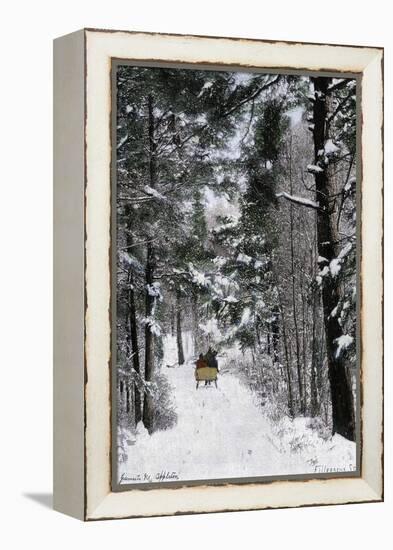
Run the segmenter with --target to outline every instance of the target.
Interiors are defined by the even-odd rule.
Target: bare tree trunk
[[[130,273],[129,303],[129,320],[132,349],[132,355],[133,369],[138,377],[140,374],[140,367],[139,350],[138,341],[137,322],[136,315],[135,296],[133,275]],[[135,416],[135,426],[140,421],[142,416],[141,409],[141,394],[134,380],[134,394]]]
[[[271,328],[271,323],[269,323],[267,334],[267,353],[270,357],[271,353],[270,334]]]
[[[154,334],[152,333],[150,321],[153,315],[155,298],[149,294],[147,289],[145,296],[145,313],[146,317],[145,332],[145,381],[149,382],[153,379],[154,365]],[[143,423],[150,434],[153,430],[153,422],[154,406],[152,397],[148,391],[145,390],[143,412]],[[146,266],[145,271],[145,276],[146,288],[149,289],[154,281],[153,277],[154,269],[154,253],[150,244],[148,245]]]
[[[184,363],[184,354],[182,338],[181,314],[181,308],[180,293],[181,292],[177,291],[177,316],[176,331],[177,341],[178,361],[179,365],[185,364]]]
[[[291,264],[292,299],[292,307],[295,333],[296,355],[297,374],[300,405],[300,410],[301,414],[305,414],[304,388],[303,385],[301,363],[299,334],[297,314],[296,295],[296,282],[295,275],[294,252],[294,239],[293,235],[294,229],[294,225],[293,204],[290,202],[290,242]],[[293,195],[292,166],[292,136],[290,137],[289,154],[289,170],[290,194]]]
[[[291,361],[289,356],[287,336],[286,331],[286,324],[282,304],[280,293],[278,292],[279,299],[280,303],[280,310],[282,321],[283,344],[285,356],[287,385],[288,401],[288,408],[289,414],[292,418],[294,415],[293,397],[292,386]]]
[[[303,273],[300,276],[300,289],[302,301],[302,352],[303,389],[304,401],[305,413],[307,410],[307,377],[308,373],[307,364],[307,346],[306,342],[307,330],[307,317],[308,313],[307,304],[307,297],[303,282]]]
[[[317,342],[317,329],[319,302],[319,289],[314,287],[312,290],[312,327],[311,350],[311,361],[310,384],[310,413],[312,417],[318,416],[320,406],[319,408],[318,398],[319,394],[318,390],[317,369],[318,360],[317,345],[322,346],[321,342]],[[316,223],[316,217],[315,220],[315,233],[314,238],[310,247],[310,264],[309,271],[311,280],[315,280],[316,270],[316,263],[315,252],[317,236]]]
[[[317,370],[316,374],[317,378],[317,386],[319,398],[319,407],[321,402],[321,397],[324,392],[324,387],[323,372],[324,362],[326,358],[326,337],[325,333],[323,319],[321,326],[317,326],[319,333],[319,339],[317,335],[318,349],[316,349],[316,362]]]
[[[326,338],[326,345],[332,406],[332,413],[333,433],[338,433],[350,440],[355,440],[355,421],[352,390],[348,370],[342,355],[337,353],[337,340],[342,334],[342,330],[337,318],[331,314],[342,295],[342,291],[339,277],[329,274],[323,279],[322,292],[323,313]],[[316,198],[319,203],[317,222],[319,255],[325,258],[329,264],[332,260],[338,256],[338,250],[337,207],[336,203],[337,193],[332,165],[321,166],[322,170],[315,172]],[[315,91],[315,95],[313,111],[314,127],[313,131],[315,160],[317,165],[320,159],[320,151],[324,150],[326,141],[329,137],[329,118],[334,109],[329,86],[332,82],[332,78],[316,77],[313,80]]]
[[[276,305],[273,311],[273,319],[271,322],[271,330],[272,334],[271,338],[273,351],[273,362],[274,364],[278,363],[279,357],[279,309]]]
[[[196,353],[199,348],[199,326],[198,303],[198,295],[195,293],[192,300],[192,310],[193,332],[194,354]]]
[[[154,281],[155,259],[155,252],[152,244],[149,240],[147,247],[145,273],[145,285],[146,289],[145,296],[145,314],[147,322],[145,328],[145,381],[149,382],[153,379],[154,365],[154,338],[149,321],[153,317],[155,299],[150,290]],[[150,187],[155,188],[156,182],[156,156],[155,152],[156,146],[154,136],[154,113],[153,98],[149,94],[148,101],[149,148],[149,171]],[[154,406],[152,397],[148,391],[145,391],[143,411],[143,423],[150,434],[153,430],[153,424]]]
[[[172,338],[175,334],[175,308],[173,304],[171,306],[171,332]]]
[[[317,379],[317,335],[316,331],[317,315],[317,291],[313,289],[312,306],[312,349],[311,362],[310,385],[310,392],[311,396],[310,411],[311,416],[313,417],[317,416],[318,412],[318,402]]]
[[[140,354],[138,342],[138,331],[136,310],[133,267],[129,269],[127,281],[128,287],[128,305],[126,331],[129,350],[129,354],[131,358],[132,367],[136,374],[136,376],[140,376]],[[133,420],[135,427],[141,419],[141,397],[140,392],[135,381],[135,375],[132,376],[133,382],[133,390],[134,394],[133,401],[135,408],[133,412],[134,416]],[[127,249],[132,249],[133,243],[131,222],[132,218],[132,213],[130,208],[126,208],[127,223],[126,224],[126,239]]]

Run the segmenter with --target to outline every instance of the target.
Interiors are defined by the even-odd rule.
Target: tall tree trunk
[[[311,341],[311,361],[310,384],[310,413],[312,417],[317,416],[319,411],[317,370],[318,360],[317,347],[321,347],[322,343],[317,341],[317,326],[319,305],[319,289],[314,287],[312,290],[312,326],[311,330],[312,334]],[[309,272],[311,280],[315,280],[316,272],[316,259],[315,257],[317,238],[316,218],[313,220],[315,223],[314,239],[310,248],[310,261]]]
[[[323,371],[324,362],[326,359],[326,336],[325,332],[323,318],[321,323],[318,323],[317,327],[319,334],[319,338],[317,334],[318,347],[316,351],[316,362],[317,370],[316,374],[317,380],[317,387],[319,398],[319,407],[320,409],[323,394],[325,393]]]
[[[306,336],[307,328],[306,317],[308,313],[307,308],[306,295],[304,290],[303,281],[303,276],[301,279],[302,283],[301,284],[302,308],[302,348],[303,382],[303,387],[304,403],[305,413],[307,410],[307,376],[308,372],[307,365],[307,353]]]
[[[145,313],[146,317],[145,332],[145,381],[148,382],[152,381],[154,370],[154,334],[152,333],[150,321],[153,315],[155,298],[149,294],[148,290],[147,290],[145,295]],[[154,403],[149,391],[145,391],[144,397],[143,416],[143,423],[149,433],[152,433],[153,429]],[[145,283],[147,289],[152,285],[154,281],[153,277],[154,269],[154,252],[148,243],[147,255],[147,259],[145,271]]]
[[[269,323],[268,328],[266,335],[266,350],[268,355],[271,355],[270,344],[270,336],[272,328],[271,327],[271,323]]]
[[[276,305],[273,310],[273,319],[271,322],[271,327],[272,337],[271,337],[273,352],[273,362],[274,364],[278,363],[279,359],[279,309]]]
[[[318,253],[330,263],[339,254],[338,245],[339,238],[337,224],[338,209],[336,204],[337,194],[336,183],[332,165],[323,163],[323,153],[326,141],[329,137],[329,119],[334,109],[329,86],[332,82],[332,78],[316,77],[311,79],[314,83],[315,95],[313,111],[314,126],[313,130],[315,161],[322,169],[314,174],[316,186],[316,198],[320,205],[317,218],[318,244]],[[342,334],[342,330],[336,315],[332,317],[331,313],[338,303],[342,295],[342,291],[339,277],[329,274],[323,278],[322,291],[323,314],[326,339],[326,345],[332,405],[332,411],[333,433],[338,433],[350,440],[355,440],[355,421],[353,399],[350,377],[343,357],[337,353],[337,340]]]
[[[194,354],[197,354],[197,349],[198,351],[200,346],[199,343],[199,326],[198,303],[198,294],[194,293],[192,300],[193,303],[192,308],[193,334]]]
[[[271,324],[270,322],[268,326],[267,339],[267,353],[270,357],[271,353],[270,336],[271,328]]]
[[[152,381],[154,370],[154,338],[149,321],[153,317],[155,301],[155,297],[151,295],[150,290],[154,282],[155,260],[155,251],[151,241],[148,239],[146,255],[145,278],[145,316],[147,321],[145,327],[145,381],[148,382]],[[156,148],[154,132],[154,108],[152,95],[148,95],[148,119],[149,141],[149,181],[150,187],[154,189],[156,185]],[[154,405],[153,399],[149,391],[145,391],[143,411],[143,423],[150,434],[153,430]]]
[[[175,308],[173,304],[171,306],[171,336],[173,337],[175,334]]]
[[[136,373],[136,377],[140,376],[140,355],[138,339],[137,316],[136,312],[135,291],[134,287],[135,283],[133,269],[131,266],[128,273],[128,277],[127,281],[128,285],[128,317],[126,329],[127,333],[127,338],[129,346],[129,351],[132,358],[131,361],[133,369]],[[141,419],[141,395],[135,380],[135,376],[133,376],[133,383],[132,387],[134,394],[133,398],[134,408],[134,418],[133,418],[135,426]],[[126,207],[126,214],[127,220],[126,229],[126,238],[127,250],[132,250],[133,246],[132,227],[132,212],[130,207]]]
[[[132,353],[132,358],[133,368],[136,373],[136,376],[140,376],[140,364],[138,340],[137,324],[135,299],[134,282],[132,272],[130,272],[129,302],[129,319]],[[134,381],[134,394],[135,416],[135,424],[136,426],[141,419],[141,395],[136,383]]]
[[[317,335],[316,331],[317,313],[317,291],[313,289],[312,304],[312,323],[311,362],[310,385],[310,413],[312,417],[317,416],[318,412],[318,401],[317,378]]]
[[[304,389],[303,385],[301,364],[300,347],[296,298],[296,280],[295,275],[294,252],[294,238],[293,234],[294,230],[294,223],[293,204],[290,202],[290,242],[291,264],[292,299],[292,305],[293,317],[295,332],[296,356],[297,373],[300,408],[301,414],[305,414],[305,410]],[[293,195],[292,166],[292,136],[290,137],[289,154],[289,170],[290,194]]]
[[[181,314],[181,308],[180,293],[181,292],[177,291],[177,313],[176,311],[177,316],[176,331],[177,342],[178,360],[179,365],[185,364],[184,363],[184,354],[182,338]]]
[[[280,304],[280,308],[279,306],[282,322],[282,328],[283,338],[282,338],[285,356],[287,380],[288,406],[289,416],[294,417],[293,395],[292,386],[291,361],[289,356],[287,336],[286,329],[286,324],[280,292],[278,290],[278,295]]]

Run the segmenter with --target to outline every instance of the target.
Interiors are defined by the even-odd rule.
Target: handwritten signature
[[[350,464],[346,467],[342,468],[338,467],[331,467],[324,464],[318,464],[314,465],[314,472],[317,473],[333,473],[346,472],[350,472],[355,471],[355,469],[354,465]]]
[[[179,480],[179,474],[174,471],[161,470],[161,471],[153,474],[146,472],[134,474],[129,474],[123,473],[120,478],[119,483],[120,484],[136,482],[144,482],[146,483],[155,482],[172,481]]]

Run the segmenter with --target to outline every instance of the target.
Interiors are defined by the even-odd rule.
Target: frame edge
[[[53,316],[54,326],[53,333],[54,345],[53,368],[53,506],[55,510],[80,519],[85,519],[84,427],[84,188],[85,155],[84,148],[85,130],[85,67],[84,62],[85,32],[81,30],[54,40],[53,49],[53,69],[54,163],[53,167],[54,189],[53,210],[54,222],[53,243],[54,265],[53,270],[54,280],[53,295],[54,305]]]

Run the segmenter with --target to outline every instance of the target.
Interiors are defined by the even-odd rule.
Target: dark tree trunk
[[[127,384],[126,393],[126,413],[129,414],[130,412],[130,390],[128,385]]]
[[[272,337],[271,337],[273,352],[273,363],[276,364],[279,360],[279,310],[276,305],[272,313],[274,318],[271,323],[271,327]]]
[[[317,416],[320,408],[319,403],[319,399],[320,393],[318,383],[317,372],[321,372],[318,368],[318,347],[322,347],[322,344],[317,337],[318,312],[320,307],[320,296],[318,288],[314,287],[312,290],[312,299],[311,303],[312,307],[312,316],[311,321],[312,325],[311,330],[311,361],[310,384],[310,413],[312,417]],[[317,231],[316,216],[316,212],[313,221],[315,224],[313,244],[312,245],[309,252],[310,260],[309,272],[311,280],[315,280],[317,263],[316,260]]]
[[[288,400],[288,409],[290,417],[294,417],[293,395],[292,388],[292,384],[291,361],[289,355],[288,344],[286,330],[286,323],[284,314],[282,305],[283,306],[281,298],[280,293],[278,293],[279,297],[280,307],[280,311],[282,322],[282,338],[285,356],[286,371]]]
[[[196,293],[193,295],[192,302],[192,310],[193,332],[193,338],[194,350],[194,354],[196,354],[199,349],[200,345],[199,338],[199,326],[198,303],[198,296]]]
[[[310,403],[310,413],[312,417],[317,416],[318,412],[318,401],[317,378],[317,335],[316,331],[317,315],[317,310],[318,302],[317,297],[318,295],[316,290],[314,289],[312,299],[312,337],[311,362],[310,385],[311,402]]]
[[[270,357],[271,353],[270,334],[271,330],[271,324],[269,323],[267,335],[267,353]]]
[[[178,356],[178,361],[179,365],[185,364],[184,363],[184,354],[182,338],[181,312],[180,292],[177,292],[177,307],[176,318],[177,316],[176,329],[177,346]]]
[[[145,297],[145,312],[147,321],[145,325],[145,381],[148,382],[152,381],[154,370],[154,335],[152,332],[150,324],[148,320],[152,318],[155,298],[147,291]],[[143,423],[150,434],[153,430],[153,416],[154,414],[152,397],[148,391],[145,391],[143,413]],[[148,288],[153,284],[154,262],[154,252],[149,244],[148,246],[146,267],[145,272],[145,277],[146,287]]]
[[[285,353],[286,365],[287,382],[288,396],[288,408],[290,416],[293,417],[294,415],[293,397],[292,388],[291,362],[289,356],[288,349],[288,345],[285,326],[285,321],[283,321],[283,341]]]
[[[126,327],[129,352],[131,356],[131,361],[133,369],[136,373],[136,377],[140,376],[140,355],[138,341],[138,334],[136,308],[135,295],[135,282],[132,267],[129,270],[127,284],[128,282],[128,314],[127,327]],[[135,404],[134,417],[135,426],[141,419],[141,397],[140,392],[135,382],[135,374],[133,377],[133,388],[134,394],[133,403]],[[126,232],[126,238],[127,250],[132,250],[133,245],[132,230],[132,213],[129,207],[126,210],[127,219]]]
[[[294,222],[293,205],[291,202],[290,207],[290,242],[291,264],[292,301],[292,305],[293,317],[295,332],[296,356],[297,375],[300,406],[300,413],[305,415],[305,410],[304,389],[303,385],[301,364],[300,349],[299,333],[297,313],[296,292],[295,266],[294,261],[294,240],[293,236],[294,228]],[[289,162],[289,170],[290,192],[293,196],[292,167],[292,137],[290,137]]]
[[[317,337],[318,346],[316,352],[316,364],[317,370],[316,374],[317,380],[317,387],[319,398],[319,409],[321,405],[322,396],[325,390],[324,385],[323,370],[324,362],[326,359],[326,339],[323,320],[320,326],[318,323],[317,327],[319,334],[319,338]]]
[[[171,332],[172,338],[175,334],[175,308],[173,304],[171,306]]]
[[[333,433],[338,433],[350,440],[355,441],[355,421],[352,388],[347,367],[341,354],[338,355],[336,341],[342,334],[342,330],[337,318],[331,314],[342,295],[341,283],[338,276],[334,277],[329,274],[324,277],[322,288],[322,298],[328,367],[332,406]],[[338,196],[335,178],[332,165],[325,165],[321,163],[322,171],[315,172],[316,192],[316,198],[320,205],[317,218],[318,246],[318,254],[329,262],[338,256],[338,243],[339,239],[337,225],[337,200]],[[333,111],[332,98],[328,88],[333,80],[325,77],[312,78],[315,89],[315,95],[313,111],[314,127],[313,131],[315,155],[315,164],[321,161],[319,152],[324,150],[325,143],[329,136],[329,117]]]
[[[137,373],[136,376],[140,376],[140,364],[138,340],[136,313],[135,299],[134,282],[132,273],[130,273],[129,303],[129,320],[131,341],[132,353],[132,362],[134,371]],[[134,381],[134,393],[135,415],[135,426],[141,419],[141,395],[136,383]]]
[[[152,381],[154,370],[154,338],[149,321],[152,317],[154,312],[155,297],[149,291],[154,283],[155,259],[155,251],[151,242],[148,241],[146,255],[145,278],[145,285],[146,289],[145,298],[145,314],[147,322],[145,328],[145,381],[148,382]],[[156,147],[154,133],[154,111],[153,98],[149,94],[148,101],[149,148],[149,179],[150,187],[155,188],[156,184]],[[149,392],[145,391],[143,411],[143,423],[150,434],[153,430],[154,405],[153,399]]]
[[[307,410],[307,376],[308,372],[307,365],[307,344],[306,346],[307,329],[306,316],[308,312],[307,311],[306,297],[303,288],[303,284],[301,285],[302,305],[302,354],[303,376],[303,385],[304,405],[305,413]]]

